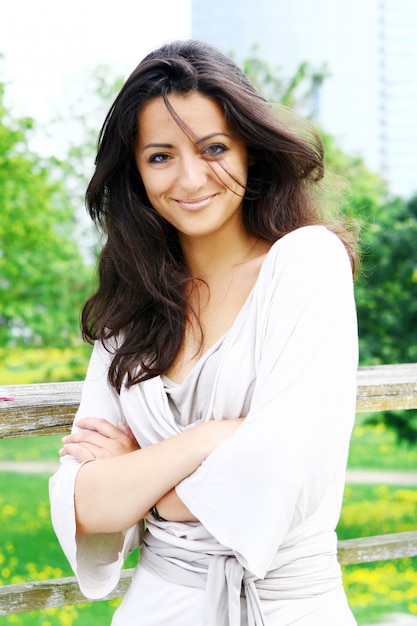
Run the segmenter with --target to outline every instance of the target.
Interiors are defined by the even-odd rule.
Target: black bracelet
[[[156,506],[152,506],[149,511],[152,516],[156,521],[164,522],[168,521],[166,519],[160,516],[157,510]]]

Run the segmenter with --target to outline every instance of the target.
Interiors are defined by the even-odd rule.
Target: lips
[[[196,211],[204,208],[210,204],[217,194],[211,194],[213,195],[206,196],[202,198],[181,200],[176,200],[177,204],[182,208],[188,211]]]

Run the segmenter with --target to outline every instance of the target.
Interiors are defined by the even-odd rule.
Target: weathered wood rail
[[[0,402],[0,438],[11,438],[63,433],[68,432],[80,399],[82,383],[70,383],[6,386],[8,394],[16,398],[10,402]],[[398,409],[417,409],[417,363],[414,364],[387,365],[359,368],[358,375],[357,412],[371,412]],[[4,586],[0,586],[0,615],[58,607],[87,602],[80,592],[74,577]],[[414,531],[339,541],[338,548],[339,560],[341,564],[357,564],[404,557],[417,556],[417,530]],[[133,570],[124,570],[118,586],[107,598],[121,597],[127,589]]]

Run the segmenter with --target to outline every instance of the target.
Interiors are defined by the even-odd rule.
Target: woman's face
[[[248,157],[245,145],[233,132],[226,121],[221,107],[212,99],[198,93],[183,95],[170,95],[168,101],[190,134],[186,134],[171,115],[161,97],[149,101],[140,112],[138,119],[138,139],[135,150],[136,163],[149,200],[157,212],[177,229],[180,238],[211,236],[227,229],[241,227],[241,206],[247,180]]]

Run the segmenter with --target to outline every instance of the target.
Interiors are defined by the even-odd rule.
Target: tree
[[[357,291],[358,316],[360,323],[360,331],[364,338],[364,356],[368,363],[390,363],[417,362],[417,254],[416,250],[417,230],[417,196],[406,202],[395,199],[386,207],[372,227],[372,236],[364,262],[363,278]],[[374,423],[382,423],[391,428],[400,440],[413,444],[417,443],[417,413],[409,411],[393,411],[373,415],[367,422]]]
[[[372,238],[364,260],[363,292],[359,292],[358,308],[362,326],[362,333],[368,338],[366,355],[368,362],[377,363],[417,362],[417,254],[416,250],[417,230],[417,197],[407,202],[397,199],[385,206],[385,210],[380,213],[378,221],[372,225]]]
[[[84,257],[92,262],[96,259],[99,248],[98,234],[90,219],[85,213],[85,192],[94,167],[99,131],[112,102],[123,85],[124,79],[118,76],[106,65],[99,65],[85,77],[85,86],[82,97],[66,103],[66,109],[62,110],[51,125],[54,134],[67,136],[68,147],[64,160],[59,163],[58,172],[75,212],[77,219],[76,231],[78,242]],[[72,129],[70,134],[63,132],[67,128]]]
[[[84,263],[74,238],[75,223],[73,210],[66,192],[60,180],[52,180],[51,171],[61,165],[53,159],[45,160],[30,152],[27,141],[35,123],[30,119],[12,120],[4,105],[4,85],[0,84],[0,319],[0,342],[3,347],[22,344],[63,346],[79,335],[78,324],[80,306],[91,286],[91,271]]]
[[[292,77],[283,76],[281,67],[272,68],[269,63],[257,57],[257,45],[252,48],[250,55],[242,61],[242,68],[260,92],[270,101],[279,103],[313,119],[317,116],[316,106],[321,86],[329,74],[326,64],[316,69],[307,61],[300,63]]]

